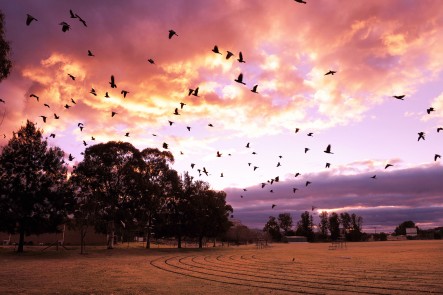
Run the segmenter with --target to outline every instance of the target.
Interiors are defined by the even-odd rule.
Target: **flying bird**
[[[254,85],[251,91],[251,92],[256,93],[258,93],[257,90],[258,85]]]
[[[393,164],[386,164],[386,165],[384,169],[386,169],[393,166]]]
[[[110,97],[108,93],[109,92],[106,92],[104,97],[107,98],[109,98]]]
[[[71,102],[74,104],[76,104],[75,100],[72,98],[71,97]]]
[[[404,99],[405,95],[394,95],[393,97],[400,100],[404,100],[403,97]]]
[[[173,30],[169,30],[169,33],[168,38],[171,39],[174,35],[177,36],[178,36],[176,32]]]
[[[282,165],[280,164],[282,163],[278,162],[276,167],[280,167]]]
[[[188,131],[191,131],[191,127],[189,126],[186,127]]]
[[[88,145],[84,139],[83,141],[83,145],[86,146]]]
[[[2,103],[4,103],[6,102],[2,99],[0,99],[1,104]]]
[[[68,76],[73,80],[75,80],[75,76],[73,76],[73,75],[68,73]]]
[[[210,127],[214,127],[213,124],[209,123],[208,126]]]
[[[127,132],[125,134],[126,137],[129,137],[129,134],[131,133]]]
[[[39,101],[39,96],[38,96],[34,94],[30,94],[30,96],[28,97],[32,97],[36,98],[37,101]]]
[[[310,181],[306,181],[305,185],[306,187],[312,183]]]
[[[119,114],[117,112],[113,111],[111,113],[111,117],[113,117],[117,114]]]
[[[325,168],[330,168],[330,163],[326,163]]]
[[[29,14],[27,14],[26,24],[28,27],[31,23],[31,22],[35,20],[35,21],[39,21],[37,19]]]
[[[148,62],[151,64],[155,64],[154,60],[151,58],[147,60],[149,61]]]
[[[223,54],[221,53],[220,52],[217,45],[216,44],[212,50],[214,53],[219,54]]]
[[[313,137],[313,133],[311,132],[306,135],[312,137]]]
[[[333,75],[337,72],[336,71],[330,70],[324,75]]]
[[[297,172],[295,175],[295,177],[297,177],[301,175],[301,174]]]
[[[111,81],[109,82],[112,89],[113,88],[117,88],[117,85],[115,83],[115,79],[113,75],[111,75]]]
[[[227,52],[226,59],[228,59],[234,55],[232,52],[228,51]]]
[[[424,138],[425,134],[424,132],[418,132],[419,138],[418,136],[418,141],[421,139],[425,140],[425,136]]]
[[[77,17],[72,10],[71,8],[69,12],[70,12],[70,17],[73,18],[77,18]]]
[[[170,126],[173,126],[171,125],[175,123],[172,121],[168,121]]]
[[[298,189],[299,188],[293,188],[293,193],[295,193]]]
[[[373,179],[376,179],[376,175],[374,175],[370,177]]]
[[[186,104],[182,102],[180,102],[180,106],[182,110],[183,108]]]
[[[87,27],[87,25],[85,21],[86,20],[84,20],[77,14],[75,15],[84,26]]]
[[[126,96],[129,92],[130,91],[123,90],[122,89],[121,94],[123,94],[123,97],[126,98]]]
[[[71,161],[75,159],[75,157],[73,157],[70,153],[68,157],[69,161]]]
[[[222,155],[218,150],[217,153],[217,157],[221,157]]]
[[[233,80],[236,82],[241,84],[246,85],[243,81],[243,75],[244,74],[240,73],[237,79]]]
[[[254,171],[259,168],[258,166],[254,166],[253,171]]]
[[[443,127],[438,127],[437,130],[438,134],[440,131],[443,131]]]
[[[44,103],[44,106],[48,108],[50,108],[50,106],[46,103]]]
[[[300,128],[295,128],[295,133],[298,133],[300,130]]]
[[[293,1],[300,3],[305,4],[308,3],[303,0],[295,0]]]
[[[62,26],[62,32],[65,32],[70,30],[70,25],[67,23],[63,21],[64,22],[62,22],[58,24]]]
[[[91,88],[91,89],[90,93],[94,95],[95,96],[97,96],[96,92],[94,88]]]
[[[437,161],[437,159],[441,158],[441,155],[437,154],[435,154],[434,159],[434,161]]]
[[[168,144],[164,142],[162,146],[164,149],[168,149]]]
[[[44,116],[38,116],[42,118],[44,123],[46,123],[46,118],[48,117]]]
[[[69,109],[71,106],[67,104],[65,104],[64,108]]]
[[[333,154],[331,151],[331,145],[329,144],[324,152],[326,153]]]
[[[306,154],[310,149],[309,148],[305,148],[304,152],[305,151]]]
[[[96,56],[90,51],[92,50],[88,50],[88,56],[92,56],[90,57]]]
[[[239,52],[239,58],[237,60],[241,63],[245,63],[245,60],[243,58],[242,52]]]
[[[54,115],[54,119],[59,119],[59,117],[55,112]]]
[[[193,169],[195,165],[194,163],[191,163],[191,168]]]
[[[271,209],[272,209],[277,205],[274,204],[273,203]]]
[[[51,133],[49,137],[55,138],[56,135],[53,133]]]
[[[433,111],[434,111],[436,110],[432,107],[431,107],[427,109],[427,113],[429,114]]]
[[[92,136],[91,139],[92,140],[94,141],[95,139],[96,138]]]

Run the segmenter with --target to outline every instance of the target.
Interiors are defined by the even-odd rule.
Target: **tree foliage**
[[[23,252],[24,235],[37,234],[57,231],[57,226],[64,222],[71,203],[66,185],[67,177],[67,170],[63,159],[64,153],[57,147],[48,148],[47,141],[42,139],[42,131],[36,128],[32,122],[27,121],[26,125],[20,128],[17,133],[13,133],[13,137],[3,149],[0,159],[0,230],[20,234],[18,252]]]
[[[312,241],[314,237],[314,233],[313,228],[314,224],[313,223],[313,216],[307,211],[306,211],[301,214],[301,218],[298,222],[297,224],[296,235],[304,236],[307,237],[308,241]]]
[[[282,213],[278,215],[278,224],[281,231],[284,236],[291,235],[295,234],[294,233],[294,231],[292,229],[293,225],[293,221],[292,216],[288,213]]]
[[[277,242],[281,241],[282,237],[282,234],[281,234],[279,225],[277,219],[273,216],[269,216],[269,218],[263,229],[263,231],[268,233],[271,237],[273,241],[277,241]]]
[[[340,223],[339,216],[337,213],[333,212],[329,215],[328,221],[328,225],[331,238],[333,241],[338,239],[340,235]]]
[[[395,231],[395,235],[406,235],[406,228],[412,228],[416,227],[418,229],[413,221],[409,220],[410,221],[405,221],[403,222],[395,228],[394,233]]]

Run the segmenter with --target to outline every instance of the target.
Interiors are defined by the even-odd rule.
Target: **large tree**
[[[143,165],[139,151],[129,143],[112,141],[107,143],[103,143],[88,147],[85,151],[83,161],[79,163],[73,173],[73,177],[81,177],[82,181],[82,189],[95,198],[100,206],[96,213],[97,221],[95,225],[97,231],[106,233],[108,237],[107,248],[112,249],[114,245],[115,227],[126,224],[121,221],[130,219],[127,215],[131,213],[128,209],[133,201],[133,190],[129,189],[137,184],[137,176]]]
[[[63,159],[64,155],[63,151],[57,147],[48,148],[47,141],[42,139],[42,131],[36,128],[32,122],[27,121],[26,125],[21,127],[17,133],[13,133],[13,137],[3,149],[0,159],[0,229],[12,233],[19,233],[19,239],[18,252],[23,252],[24,239],[25,235],[57,231],[57,226],[64,222],[71,202],[66,188],[67,174],[67,169]]]
[[[9,76],[12,65],[12,63],[10,59],[10,47],[8,41],[5,40],[5,34],[4,25],[5,21],[3,12],[0,9],[0,82]]]
[[[403,222],[395,228],[395,235],[406,235],[406,228],[412,228],[416,227],[418,229],[413,221],[409,220],[410,221],[405,221]]]
[[[273,241],[281,241],[282,237],[282,235],[280,231],[280,226],[279,228],[278,220],[273,216],[269,216],[269,218],[263,229],[263,231],[268,233],[271,237]]]
[[[286,236],[294,233],[292,229],[293,225],[293,220],[291,215],[289,214],[291,213],[282,213],[278,215],[278,223],[279,227],[285,237]]]
[[[322,235],[322,239],[326,239],[328,234],[328,224],[329,226],[328,217],[328,212],[326,211],[322,211],[319,216],[320,218],[319,226],[321,237]]]
[[[339,216],[337,213],[333,212],[329,215],[328,222],[328,227],[331,237],[331,238],[333,241],[337,240],[340,236],[340,223]]]
[[[307,211],[306,211],[301,214],[301,218],[298,222],[297,224],[296,235],[304,236],[307,237],[308,241],[312,241],[314,237],[313,225],[313,216]]]

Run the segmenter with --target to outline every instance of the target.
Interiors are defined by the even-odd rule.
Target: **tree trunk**
[[[150,249],[151,247],[151,241],[150,243],[151,237],[151,233],[150,226],[148,226],[147,233],[146,249]]]
[[[180,249],[182,248],[182,241],[181,236],[180,234],[177,238],[178,244],[177,243],[177,248]]]
[[[199,236],[199,248],[202,248],[203,245],[202,244],[203,236]]]
[[[107,249],[113,249],[114,247],[114,230],[111,230],[107,237]]]
[[[80,231],[81,239],[80,244],[81,242],[81,253],[79,254],[85,254],[85,241],[86,229],[82,227]]]
[[[18,247],[17,252],[18,253],[23,253],[24,251],[24,238],[25,232],[23,224],[21,221],[19,230],[20,234]]]

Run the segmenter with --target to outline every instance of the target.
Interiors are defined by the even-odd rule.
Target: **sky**
[[[443,155],[443,123],[443,7],[439,0],[410,1],[406,0],[370,1],[308,0],[303,5],[292,0],[259,1],[243,0],[62,1],[0,0],[0,7],[5,15],[5,35],[10,44],[13,68],[10,76],[0,84],[0,116],[0,146],[5,146],[13,134],[30,119],[43,129],[50,145],[58,146],[76,158],[69,163],[71,169],[82,157],[85,146],[112,140],[129,142],[140,150],[149,147],[162,149],[165,142],[176,159],[172,167],[180,173],[187,171],[194,177],[208,182],[212,188],[227,192],[227,202],[234,207],[234,218],[251,227],[262,228],[270,216],[289,212],[296,223],[303,211],[311,211],[317,224],[320,211],[354,213],[363,217],[363,230],[390,232],[403,221],[412,220],[421,228],[443,227],[443,167],[441,158],[434,159],[436,154]],[[61,22],[66,22],[71,28],[63,33]],[[27,14],[37,19],[26,26]],[[86,22],[70,17],[70,10]],[[111,74],[118,88],[110,88]],[[189,90],[198,88],[198,95],[189,95]],[[244,85],[235,81],[242,73]],[[245,62],[238,62],[240,51]],[[424,132],[424,139],[418,140],[420,132]],[[329,144],[332,154],[324,152]],[[205,168],[209,175],[197,172]],[[213,53],[216,45],[221,54]],[[169,30],[177,34],[169,38]],[[121,90],[129,91],[124,98]],[[227,59],[228,50],[234,55]],[[335,75],[324,75],[332,70]],[[403,94],[403,99],[393,98]],[[251,91],[257,84],[256,93]]]

